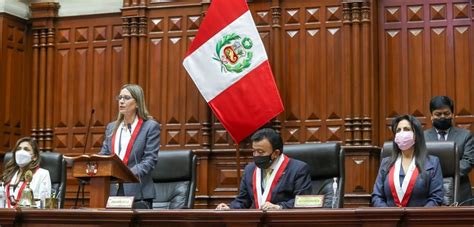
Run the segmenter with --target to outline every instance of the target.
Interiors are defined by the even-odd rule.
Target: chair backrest
[[[160,150],[158,154],[158,159],[156,167],[152,172],[152,176],[155,189],[155,197],[153,201],[153,209],[181,209],[185,208],[192,209],[194,205],[194,198],[196,187],[196,178],[197,156],[193,154],[191,150],[184,150],[164,151]]]
[[[300,160],[308,164],[311,173],[312,187],[312,194],[325,195],[324,203],[324,207],[331,208],[333,199],[334,198],[333,187],[334,178],[337,178],[337,182],[338,186],[336,192],[336,198],[335,205],[338,209],[343,207],[345,174],[344,165],[344,151],[339,143],[317,143],[313,144],[285,145],[283,150],[286,155],[292,158]]]
[[[51,191],[57,194],[60,201],[60,207],[63,208],[64,206],[65,195],[66,191],[66,187],[67,175],[66,176],[67,166],[66,162],[63,158],[63,156],[61,153],[51,152],[41,152],[40,154],[41,158],[40,167],[49,171],[50,176],[51,180]],[[12,152],[5,153],[3,166],[5,167],[8,161],[10,161],[12,157]]]
[[[454,141],[430,141],[426,142],[427,150],[430,155],[436,156],[439,158],[442,171],[443,175],[443,186],[445,194],[443,201],[444,205],[449,205],[455,202],[459,202],[459,187],[460,183],[459,160],[459,152]],[[393,151],[393,141],[388,141],[384,143],[383,148],[381,152],[381,159],[382,159],[391,155]]]

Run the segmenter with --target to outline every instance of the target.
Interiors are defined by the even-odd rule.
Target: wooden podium
[[[119,157],[115,155],[103,155],[94,154],[90,155],[81,155],[73,157],[69,157],[65,156],[65,158],[73,161],[72,173],[73,177],[88,181],[90,182],[90,197],[89,208],[105,208],[107,200],[109,196],[110,185],[111,181],[115,181],[123,183],[134,183],[139,182],[138,178],[133,174],[127,166],[123,164]]]

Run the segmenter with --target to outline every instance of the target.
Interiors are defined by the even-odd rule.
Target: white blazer
[[[33,191],[33,195],[35,199],[40,199],[42,194],[44,194],[46,199],[51,197],[51,181],[49,171],[45,169],[41,168],[39,168],[33,175],[32,181],[30,183],[30,187]],[[16,198],[23,183],[21,180],[16,188],[14,192],[15,197],[16,199],[20,199],[21,198]],[[15,182],[19,171],[17,171],[13,177],[11,182]],[[8,188],[6,188],[6,190],[11,190]]]

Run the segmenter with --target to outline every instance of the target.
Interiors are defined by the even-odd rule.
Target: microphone
[[[145,201],[144,200],[143,194],[143,190],[142,186],[141,177],[138,175],[140,191],[141,195],[140,201],[134,202],[134,208],[137,209],[150,209],[149,204]],[[135,165],[138,165],[138,161],[137,157],[136,152],[133,152],[135,161]],[[130,133],[132,134],[131,125],[129,122],[127,125],[127,129],[128,128]]]
[[[469,202],[473,201],[474,199],[474,198],[470,198],[470,199],[465,200],[461,202],[456,202],[452,204],[448,205],[451,206],[452,206],[456,207],[461,206],[466,203]]]
[[[79,199],[79,194],[82,188],[82,196],[81,205],[84,206],[84,200],[85,196],[84,189],[85,187],[83,186],[87,183],[84,180],[78,179],[79,183],[78,185],[78,189],[76,194],[75,203],[74,207],[77,208],[77,203]],[[88,140],[90,136],[90,132],[92,121],[93,116],[95,112],[95,110],[96,109],[92,108],[91,113],[89,119],[88,125],[86,133],[85,143],[84,145],[83,154],[87,154],[86,153],[88,146]],[[59,195],[60,191],[58,194]]]
[[[337,181],[337,177],[334,177],[333,180],[332,188],[333,188],[332,204],[332,208],[337,208],[337,190],[338,186]]]
[[[87,129],[86,134],[85,143],[84,147],[83,154],[85,154],[88,146],[88,141],[90,134],[91,125],[93,116],[95,112],[95,110],[96,109],[92,108],[89,120]]]

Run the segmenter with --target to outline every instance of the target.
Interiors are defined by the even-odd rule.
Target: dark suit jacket
[[[128,163],[128,166],[134,175],[135,175],[140,179],[141,183],[125,183],[123,187],[125,196],[135,196],[135,200],[144,199],[154,199],[155,193],[151,172],[156,166],[160,142],[160,126],[155,120],[147,120],[144,121],[132,147]],[[110,155],[112,150],[112,140],[113,130],[115,122],[112,122],[108,124],[105,135],[106,135],[100,154]],[[117,187],[112,183],[110,191],[110,195],[117,195]]]
[[[471,190],[471,186],[470,181],[468,176],[474,162],[474,144],[471,132],[467,130],[460,128],[455,127],[451,127],[448,132],[447,140],[455,142],[460,154],[460,197],[459,202],[466,201],[472,197]],[[425,141],[438,141],[438,135],[435,129],[431,128],[424,131]],[[467,205],[471,203],[467,203]]]
[[[289,159],[288,164],[277,184],[273,190],[270,202],[274,204],[280,205],[285,209],[294,207],[294,200],[296,195],[304,195],[311,194],[312,187],[309,167],[304,162],[294,159]],[[254,170],[256,167],[254,163],[250,163],[245,168],[244,174],[241,181],[239,195],[231,202],[230,207],[234,209],[251,208],[255,208],[252,177]]]
[[[414,185],[413,190],[408,202],[407,207],[438,206],[442,205],[444,195],[443,188],[443,178],[439,159],[435,156],[429,155],[425,162],[424,167],[426,174],[419,173]],[[389,184],[389,178],[388,174],[391,167],[387,167],[387,163],[391,157],[387,157],[382,160],[372,195],[372,205],[375,207],[396,207]]]

